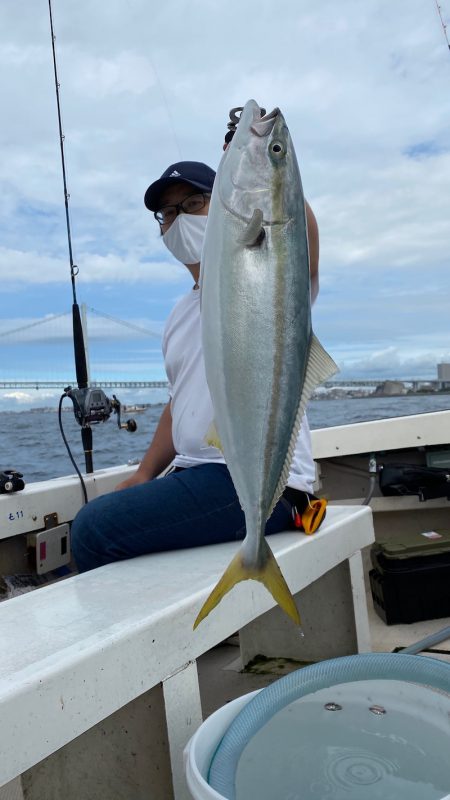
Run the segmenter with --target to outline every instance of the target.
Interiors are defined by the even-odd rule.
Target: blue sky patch
[[[408,147],[404,150],[404,154],[413,159],[421,159],[435,156],[441,154],[444,150],[435,141],[422,141]]]

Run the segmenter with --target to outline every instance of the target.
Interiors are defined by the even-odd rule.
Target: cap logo
[[[180,173],[176,170],[174,170],[170,175],[169,177],[179,177],[180,175]]]

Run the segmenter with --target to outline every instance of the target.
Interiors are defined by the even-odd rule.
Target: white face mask
[[[207,219],[207,215],[200,215],[181,213],[176,218],[170,227],[162,237],[166,246],[176,259],[186,265],[192,265],[200,262],[201,255],[205,234]]]

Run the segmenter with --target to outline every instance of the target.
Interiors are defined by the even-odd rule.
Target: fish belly
[[[209,235],[203,256],[205,267],[202,283],[202,330],[206,372],[216,417],[215,422],[222,444],[224,456],[246,517],[247,530],[263,531],[287,459],[300,402],[311,335],[308,252],[306,232],[298,222],[280,226],[268,226],[262,243],[255,247],[244,247],[238,243],[245,224],[223,209],[212,208],[208,222]],[[215,244],[208,253],[208,241]]]

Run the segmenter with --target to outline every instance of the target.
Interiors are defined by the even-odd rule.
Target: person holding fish
[[[251,474],[245,478],[246,488],[240,492],[241,477],[233,459],[235,446],[229,428],[234,426],[245,449],[245,418],[251,409],[238,406],[233,419],[216,419],[220,402],[213,403],[210,381],[215,381],[214,369],[223,367],[222,344],[208,322],[204,324],[202,339],[201,294],[216,292],[200,264],[216,173],[204,163],[184,161],[173,164],[146,190],[144,203],[154,216],[167,249],[189,270],[193,280],[192,290],[177,303],[166,323],[162,346],[169,387],[170,400],[165,407],[151,443],[136,472],[116,488],[116,492],[96,498],[80,510],[72,525],[72,548],[79,572],[119,560],[153,552],[245,539],[249,524],[246,494],[252,493]],[[307,398],[297,380],[291,409],[281,409],[292,429],[282,434],[276,430],[270,431],[276,464],[272,467],[266,451],[253,454],[267,463],[268,502],[262,502],[263,523],[262,536],[297,527],[308,533],[315,531],[323,519],[326,504],[313,496],[315,473],[309,429],[303,409]],[[300,195],[304,232],[302,243],[307,272],[302,278],[302,287],[307,293],[305,320],[309,326],[309,304],[318,294],[318,228],[312,211]],[[211,605],[200,614],[196,624],[207,614],[236,581],[251,577],[262,581],[297,623],[298,612],[285,597],[288,587],[274,588],[282,575],[266,581],[254,567],[223,585]],[[240,249],[256,259],[261,241],[273,236],[269,222],[266,233],[265,212],[257,210],[238,237]],[[227,268],[227,255],[220,257],[224,242],[221,228],[207,238],[207,251],[223,271]],[[305,377],[307,357],[300,364],[293,360],[290,365],[301,370],[310,394],[319,379],[333,370],[329,363],[311,379]],[[261,117],[256,151],[266,135],[271,141],[272,117]],[[245,308],[236,333],[245,357]],[[205,370],[205,349],[210,363],[217,345],[217,367]],[[220,170],[228,156],[228,146],[237,128],[227,134]],[[249,368],[241,369],[236,397],[237,402]],[[232,292],[226,300],[227,308],[237,307],[239,297]],[[285,452],[278,452],[278,437],[286,442]],[[255,463],[247,472],[261,473],[260,465]],[[223,375],[219,377],[224,395],[232,388],[223,385]],[[251,191],[258,174],[248,176]],[[278,263],[283,259],[278,244]],[[283,371],[274,365],[281,380]],[[164,477],[155,479],[170,467]],[[269,387],[261,385],[262,394]],[[220,316],[216,307],[212,313]]]

